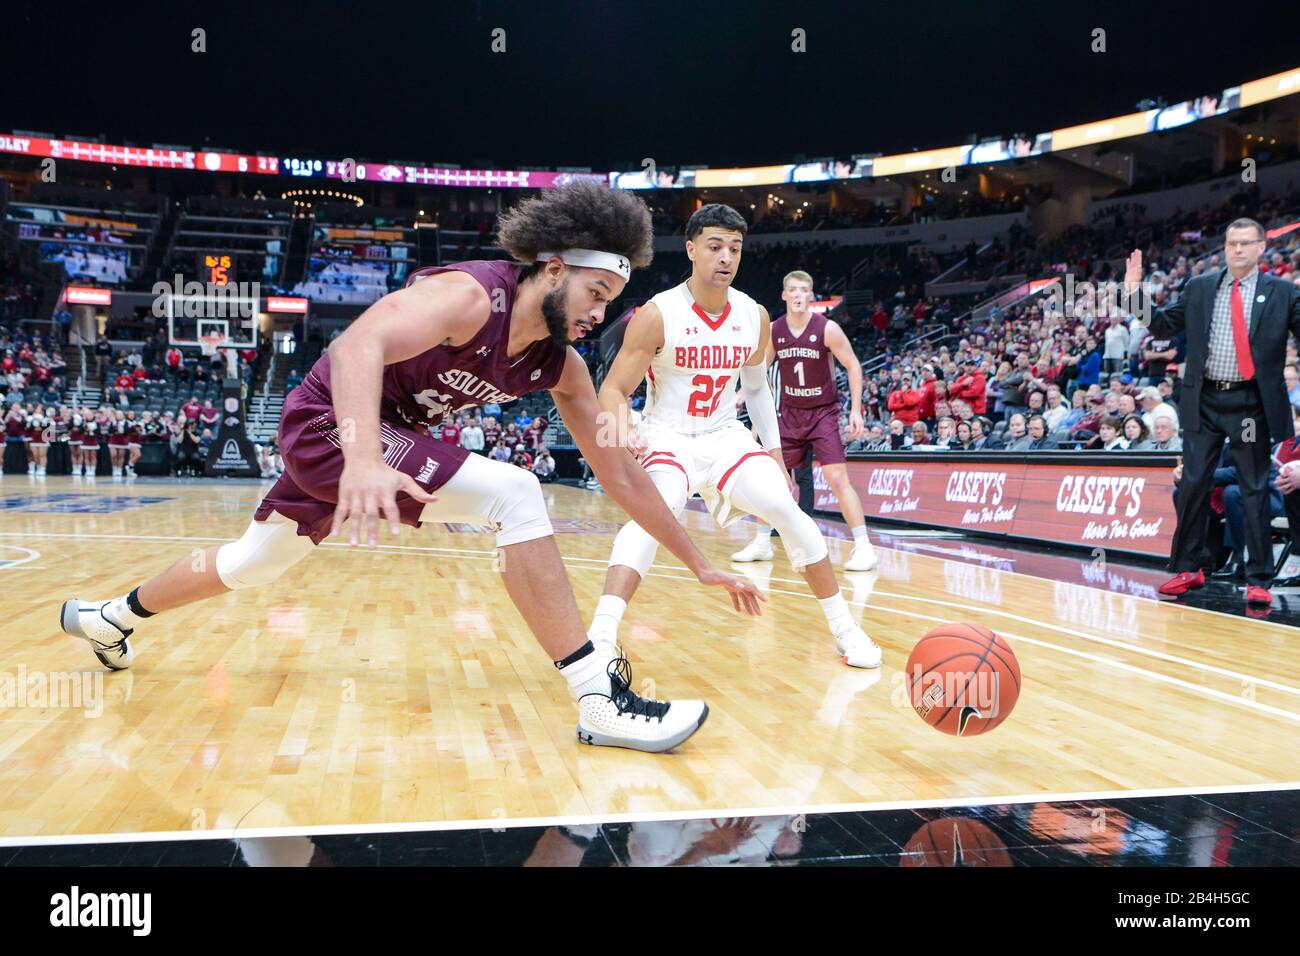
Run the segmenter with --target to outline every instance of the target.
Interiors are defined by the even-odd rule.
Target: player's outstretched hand
[[[390,532],[395,535],[400,532],[400,514],[395,497],[400,491],[423,503],[431,503],[437,500],[435,496],[424,490],[411,476],[391,468],[381,460],[359,462],[354,460],[346,462],[338,485],[338,498],[330,534],[334,536],[339,534],[345,521],[353,518],[349,543],[355,547],[363,536],[371,548],[377,547],[379,529],[384,519],[388,521]]]
[[[721,586],[730,592],[735,610],[758,616],[762,614],[760,602],[764,602],[768,599],[753,583],[730,574],[710,565],[703,569],[697,576],[700,583],[706,586]]]

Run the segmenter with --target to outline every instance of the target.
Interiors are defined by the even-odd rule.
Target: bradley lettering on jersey
[[[745,365],[754,350],[751,346],[738,346],[706,345],[704,346],[679,346],[675,348],[674,364],[678,367],[694,369],[737,369]]]

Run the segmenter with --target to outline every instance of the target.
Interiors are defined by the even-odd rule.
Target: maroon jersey
[[[785,314],[771,324],[771,336],[779,370],[779,405],[807,408],[839,403],[835,385],[832,354],[825,341],[825,333],[828,322],[824,315],[813,314],[801,334],[796,336],[791,330]]]
[[[509,402],[528,392],[552,388],[560,379],[568,350],[549,338],[533,342],[524,353],[511,362],[508,352],[510,315],[523,266],[509,261],[462,261],[442,267],[428,267],[412,273],[407,286],[426,276],[452,271],[466,272],[478,281],[494,304],[483,327],[470,341],[460,346],[439,345],[409,359],[384,367],[382,386],[381,419],[426,429],[439,424],[445,416],[465,406]],[[315,364],[305,381],[323,386],[325,395],[329,395],[330,371],[327,351]]]

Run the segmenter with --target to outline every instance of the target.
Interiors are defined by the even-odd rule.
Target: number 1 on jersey
[[[723,375],[716,378],[701,374],[694,377],[691,384],[696,387],[696,391],[692,392],[687,408],[687,414],[693,417],[710,417],[717,409],[726,386],[730,379],[731,375]]]

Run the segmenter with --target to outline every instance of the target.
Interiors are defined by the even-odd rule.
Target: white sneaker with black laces
[[[847,666],[862,668],[871,668],[880,667],[882,660],[882,651],[860,627],[856,627],[835,638],[837,648]]]
[[[65,601],[62,606],[60,622],[63,632],[87,641],[98,660],[111,670],[128,669],[134,659],[129,639],[134,630],[120,627],[103,613],[108,601],[94,602],[85,602],[74,599]]]
[[[747,563],[761,561],[774,561],[774,550],[772,546],[770,537],[765,538],[755,538],[743,549],[731,555],[731,561],[739,563]]]
[[[579,700],[578,740],[582,743],[598,746],[613,746],[655,753],[671,750],[689,738],[702,726],[708,715],[708,708],[702,701],[692,700],[665,702],[640,697],[630,689],[631,673],[627,658],[615,658],[607,668],[613,690],[610,696],[592,693],[583,695]]]

